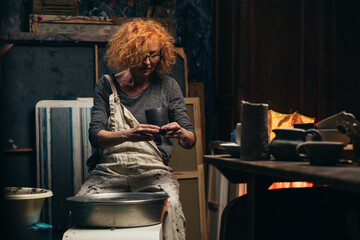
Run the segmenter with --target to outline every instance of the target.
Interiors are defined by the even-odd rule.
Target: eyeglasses
[[[159,62],[162,57],[162,56],[161,52],[157,52],[159,53],[155,53],[146,55],[144,59],[142,60],[144,61],[148,58],[150,59],[148,60],[152,63],[156,63]]]

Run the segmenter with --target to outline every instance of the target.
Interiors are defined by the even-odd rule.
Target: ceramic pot
[[[269,146],[270,152],[276,160],[285,161],[303,161],[296,152],[297,145],[306,141],[306,136],[310,134],[313,141],[321,141],[321,136],[319,132],[315,129],[308,129],[308,130],[293,128],[278,128],[280,129],[275,129],[271,130],[277,135],[272,141]]]

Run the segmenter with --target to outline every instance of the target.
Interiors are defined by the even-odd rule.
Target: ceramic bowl
[[[20,187],[10,187],[3,189],[5,190],[4,194],[5,200],[7,200],[11,206],[13,206],[20,219],[22,219],[25,225],[26,226],[30,226],[36,224],[39,220],[45,198],[53,196],[52,191],[45,189],[40,188]]]
[[[221,147],[233,157],[240,157],[241,152],[241,148],[238,144],[230,142],[228,143],[221,143],[220,146]]]

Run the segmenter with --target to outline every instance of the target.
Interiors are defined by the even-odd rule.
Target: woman
[[[177,139],[180,145],[187,149],[194,146],[196,139],[194,130],[186,112],[186,106],[180,88],[174,79],[164,74],[170,70],[171,66],[175,61],[175,55],[171,37],[160,24],[152,20],[135,20],[122,25],[118,31],[109,42],[105,57],[109,66],[117,72],[111,76],[105,75],[96,83],[93,112],[89,132],[89,137],[92,145],[97,148],[97,152],[87,161],[91,171],[90,176],[82,186],[78,194],[79,195],[109,192],[122,192],[127,191],[140,192],[163,192],[170,195],[163,222],[163,239],[185,239],[185,220],[179,198],[179,185],[170,167],[167,166],[172,146],[172,139]],[[145,110],[156,107],[166,107],[173,113],[169,124],[161,127],[146,123]],[[154,143],[154,135],[159,133],[161,129],[164,133],[162,142]]]

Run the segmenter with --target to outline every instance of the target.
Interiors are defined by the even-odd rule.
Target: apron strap
[[[122,109],[124,116],[123,116],[128,125],[132,127],[139,125],[139,123],[137,120],[125,106],[124,107],[120,101],[119,104]],[[104,75],[109,82],[113,93],[114,95],[114,100],[117,101],[116,99],[120,100],[118,97],[118,95],[117,90],[113,81],[111,77],[107,74],[105,75]],[[149,145],[156,153],[160,158],[162,158],[162,154],[158,148],[154,141],[145,141],[145,144]]]
[[[117,90],[113,81],[111,77],[107,74],[105,75],[104,75],[109,82],[113,93],[114,95],[115,100],[118,96]]]

